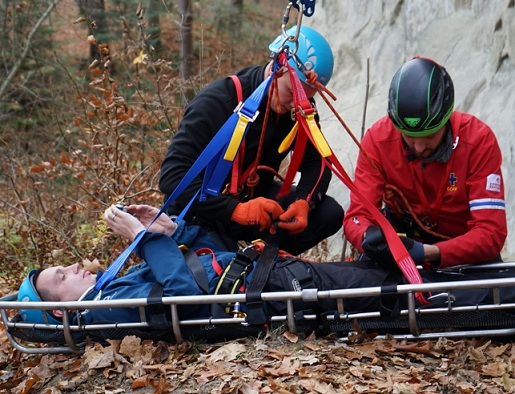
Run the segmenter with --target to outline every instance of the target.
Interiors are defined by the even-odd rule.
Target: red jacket
[[[507,234],[507,226],[504,195],[504,186],[501,170],[502,156],[495,135],[487,125],[472,115],[455,112],[451,115],[452,141],[457,144],[449,160],[450,164],[437,162],[422,163],[420,159],[408,161],[409,151],[403,142],[401,135],[387,116],[376,122],[365,135],[362,142],[363,149],[376,164],[379,170],[374,169],[363,153],[359,154],[355,175],[355,185],[376,207],[381,208],[383,202],[390,207],[392,213],[399,215],[398,209],[385,199],[385,185],[392,185],[400,189],[410,204],[413,210],[419,217],[430,216],[439,209],[435,222],[434,232],[451,237],[451,239],[435,242],[441,253],[441,267],[492,260],[498,256],[504,244]],[[351,192],[351,202],[344,219],[344,231],[348,241],[360,250],[363,234],[369,224],[375,224],[372,216],[364,205]],[[426,205],[420,197],[419,190],[427,199]]]

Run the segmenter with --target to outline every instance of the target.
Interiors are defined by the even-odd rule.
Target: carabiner
[[[280,46],[281,47],[285,45],[285,43],[289,41],[295,43],[295,48],[292,53],[296,54],[298,47],[298,39],[300,34],[300,30],[302,23],[302,19],[303,13],[299,11],[297,18],[297,27],[296,32],[294,36],[289,36],[286,31],[286,26],[289,20],[289,14],[291,9],[294,5],[292,1],[290,1],[286,8],[285,12],[283,15],[281,27],[282,33],[285,38],[284,39]],[[299,6],[297,3],[297,10]],[[299,0],[296,1],[299,3]]]

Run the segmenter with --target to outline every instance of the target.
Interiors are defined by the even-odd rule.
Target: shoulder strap
[[[209,294],[209,285],[207,275],[201,261],[195,251],[191,249],[189,249],[184,253],[184,257],[188,266],[201,290],[206,294]]]
[[[233,162],[231,175],[230,186],[229,190],[231,194],[236,194],[238,189],[239,178],[240,168],[240,164],[242,161],[242,156],[244,149],[240,149],[235,158]],[[241,82],[239,78],[235,75],[231,75],[230,77],[233,81],[236,90],[238,102],[243,102],[243,91]],[[245,141],[242,141],[242,145],[244,148]]]
[[[265,324],[267,321],[261,294],[269,276],[271,270],[275,263],[275,258],[278,252],[278,246],[268,244],[265,247],[257,261],[257,265],[247,291],[246,298],[247,313],[248,315],[246,320],[251,325]]]
[[[231,75],[230,77],[233,81],[236,89],[237,97],[238,101],[241,102],[243,101],[243,92],[241,82],[237,76],[235,75]]]

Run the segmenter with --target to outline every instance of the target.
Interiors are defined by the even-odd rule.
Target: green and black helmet
[[[424,137],[432,134],[441,129],[449,119],[453,111],[454,105],[454,89],[452,80],[445,69],[432,60],[427,58],[415,57],[406,63],[397,71],[392,80],[389,91],[388,108],[388,114],[397,129],[405,135],[413,137]]]

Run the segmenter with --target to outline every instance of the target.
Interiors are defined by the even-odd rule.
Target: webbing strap
[[[149,313],[149,324],[152,328],[157,329],[163,329],[169,327],[170,325],[167,318],[166,318],[164,305],[162,301],[163,293],[163,286],[160,282],[155,282],[147,298],[147,309]]]
[[[231,194],[236,194],[238,190],[238,186],[240,167],[240,163],[243,161],[241,157],[243,150],[244,152],[245,141],[243,141],[239,151],[236,156],[232,166],[232,172],[230,184],[230,190],[229,190]],[[236,90],[238,103],[243,101],[243,91],[240,79],[235,75],[231,75],[230,77],[233,81]]]
[[[293,259],[290,263],[284,265],[284,269],[287,269],[296,281],[295,285],[299,287],[292,290],[299,291],[305,289],[311,289],[316,287],[313,278],[312,274],[308,271],[305,265],[297,259]]]
[[[264,324],[268,321],[263,307],[263,305],[261,294],[269,276],[271,270],[275,263],[275,258],[278,252],[278,246],[268,244],[264,249],[259,258],[250,284],[249,285],[246,295],[247,316],[246,321],[252,325]]]
[[[393,256],[397,264],[408,281],[412,284],[419,284],[423,283],[421,276],[412,258],[408,252],[392,226],[376,206],[374,206],[361,192],[354,184],[334,154],[327,157],[322,156],[323,159],[336,176],[348,187],[365,206],[372,215],[382,229]],[[299,115],[299,132],[301,129],[316,146],[313,136],[308,132],[309,128],[306,124],[303,117]],[[426,305],[429,303],[421,292],[414,294],[421,305]]]
[[[188,249],[184,254],[185,260],[197,283],[205,295],[209,294],[209,285],[207,275],[205,271],[204,267],[197,254],[194,250]]]
[[[235,111],[217,134],[223,134],[223,141],[219,142],[218,147],[218,151],[213,160],[209,162],[206,168],[205,179],[201,190],[200,201],[204,201],[207,195],[218,195],[221,189],[247,131],[249,124],[253,122],[259,113],[258,109],[263,98],[266,94],[275,75],[276,69],[272,72],[245,101],[235,109]]]

